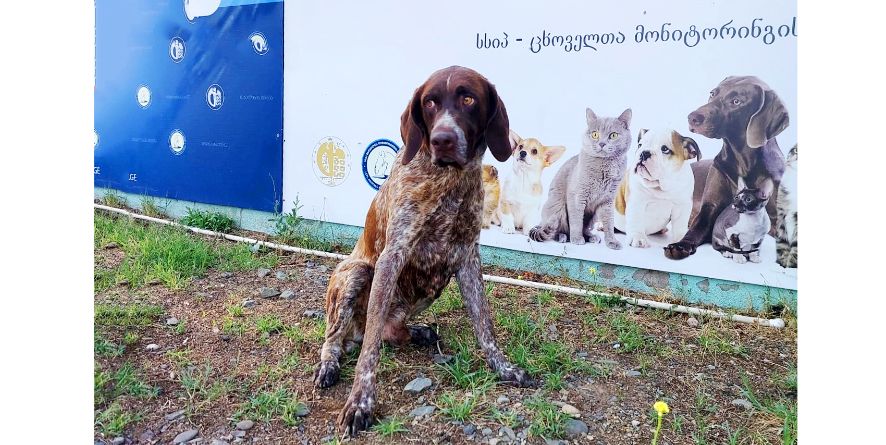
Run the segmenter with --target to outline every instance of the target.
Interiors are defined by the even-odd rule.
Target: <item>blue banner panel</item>
[[[283,1],[201,0],[96,0],[96,44],[94,185],[139,194],[268,211],[272,211],[280,201],[282,192]]]

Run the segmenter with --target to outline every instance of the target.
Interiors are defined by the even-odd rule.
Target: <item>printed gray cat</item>
[[[771,227],[771,221],[765,208],[768,200],[760,190],[756,189],[745,188],[742,180],[739,178],[739,193],[733,198],[733,204],[724,209],[715,222],[712,235],[712,247],[727,258],[731,258],[737,263],[742,264],[748,261],[760,263],[759,247]]]
[[[798,261],[797,256],[798,245],[797,241],[798,221],[797,194],[797,144],[789,152],[786,162],[785,169],[778,191],[777,200],[777,216],[778,222],[776,230],[776,237],[777,263],[786,268],[797,268]]]
[[[542,223],[530,230],[529,237],[536,241],[546,241],[554,239],[562,243],[569,241],[575,244],[594,243],[600,242],[599,238],[592,232],[595,221],[600,221],[607,247],[620,250],[622,244],[615,238],[614,229],[613,203],[616,192],[627,167],[627,152],[631,143],[630,123],[633,111],[629,108],[616,118],[598,117],[589,107],[586,111],[587,128],[583,135],[582,150],[563,164],[552,181],[548,198],[542,210]]]

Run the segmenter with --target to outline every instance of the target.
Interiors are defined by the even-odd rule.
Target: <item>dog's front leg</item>
[[[642,199],[633,199],[637,193],[631,195],[627,201],[625,212],[627,239],[630,247],[645,248],[651,246],[646,232],[645,210],[646,201]]]
[[[682,239],[688,231],[689,221],[689,216],[690,218],[692,203],[687,201],[687,202],[681,204],[675,205],[672,209],[670,217],[671,221],[671,238],[672,242],[676,242]]]
[[[710,241],[714,223],[719,215],[731,202],[735,193],[730,185],[730,181],[715,164],[711,168],[708,174],[702,198],[702,204],[697,214],[691,222],[689,229],[680,240],[663,248],[666,258],[677,260],[686,258],[696,252],[697,247],[703,243]]]
[[[470,254],[456,274],[457,281],[478,342],[489,366],[499,375],[500,380],[516,384],[520,386],[528,386],[532,385],[532,380],[524,370],[510,363],[499,348],[494,334],[489,305],[485,297],[484,292],[478,247],[475,243]]]
[[[372,281],[366,316],[366,324],[362,346],[355,372],[354,381],[348,398],[338,418],[339,425],[346,436],[354,436],[360,431],[368,429],[372,422],[376,400],[377,387],[376,376],[380,355],[381,340],[391,302],[391,298],[405,261],[406,249],[400,244],[394,246],[389,245],[380,255],[375,266],[375,273]]]

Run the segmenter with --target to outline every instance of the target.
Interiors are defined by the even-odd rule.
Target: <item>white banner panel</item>
[[[785,157],[797,141],[796,3],[763,1],[597,2],[561,1],[451,1],[440,3],[377,0],[370,2],[285,2],[284,143],[284,201],[288,210],[297,196],[305,218],[362,226],[370,203],[401,142],[399,119],[414,91],[433,71],[456,64],[471,68],[486,76],[496,87],[508,111],[511,129],[524,138],[533,138],[548,146],[565,146],[565,153],[539,175],[544,201],[559,169],[582,149],[583,134],[589,130],[585,108],[591,108],[598,116],[614,118],[630,107],[631,145],[625,170],[634,170],[638,153],[636,140],[642,129],[668,129],[695,140],[704,160],[714,159],[724,142],[689,131],[688,115],[707,102],[711,93],[727,76],[755,76],[767,84],[785,106],[790,124],[775,137]],[[759,248],[760,262],[739,263],[720,254],[709,244],[700,245],[696,254],[679,261],[666,258],[663,250],[673,233],[649,235],[650,248],[631,247],[625,234],[616,235],[624,247],[616,251],[601,243],[583,244],[532,241],[519,230],[508,235],[496,224],[481,232],[482,245],[786,288],[796,289],[796,267],[785,268],[776,262],[776,239],[767,234]],[[483,162],[496,167],[500,181],[512,173],[515,158],[500,164],[487,152]],[[796,191],[795,176],[785,175],[786,184]]]

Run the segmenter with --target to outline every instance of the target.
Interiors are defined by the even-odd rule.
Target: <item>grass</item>
[[[277,333],[284,330],[284,324],[278,316],[270,314],[259,317],[255,321],[255,325],[259,335],[259,342],[263,344],[268,344],[270,339],[271,334]]]
[[[119,218],[95,212],[94,237],[96,248],[112,243],[118,244],[125,254],[122,263],[112,271],[97,269],[95,279],[96,293],[104,290],[117,282],[126,282],[135,289],[157,279],[171,289],[182,289],[194,277],[202,276],[210,267],[228,271],[243,270],[275,266],[278,258],[275,254],[255,255],[246,244],[209,240],[195,236],[180,228],[166,226],[146,225],[124,218]]]
[[[114,372],[105,371],[97,368],[94,373],[94,404],[97,406],[113,400],[122,395],[127,395],[139,398],[151,398],[155,396],[159,393],[159,389],[148,384],[131,363],[127,362]]]
[[[379,435],[386,438],[391,437],[397,434],[410,431],[405,426],[405,421],[398,417],[394,416],[382,419],[376,424],[372,426],[371,430]]]
[[[747,375],[743,373],[741,377],[744,396],[752,405],[757,411],[765,413],[780,420],[782,431],[782,445],[793,445],[797,443],[797,410],[796,401],[789,399],[771,399],[761,400],[755,393],[751,386],[750,381]]]
[[[96,416],[95,423],[103,434],[108,437],[114,437],[122,435],[126,427],[132,423],[141,419],[141,414],[137,413],[132,413],[123,409],[119,403],[114,402]]]
[[[155,199],[151,197],[146,196],[142,198],[140,205],[142,214],[152,217],[157,218],[165,219],[169,216],[166,213],[166,206],[162,207],[158,205]]]
[[[616,339],[620,345],[619,351],[623,353],[629,353],[642,350],[653,349],[655,341],[651,336],[647,335],[643,327],[623,313],[619,313],[610,317],[609,323],[615,333]]]
[[[711,325],[705,325],[699,333],[696,340],[703,353],[718,355],[726,355],[747,356],[747,349],[739,343],[728,338],[721,332]]]
[[[441,316],[452,311],[463,308],[463,302],[459,291],[455,284],[451,284],[445,287],[439,298],[435,300],[433,304],[428,308],[428,312],[437,316]]]
[[[98,332],[94,332],[94,355],[100,357],[116,357],[122,355],[125,350],[125,346],[116,344],[106,339]]]
[[[526,406],[529,410],[531,417],[529,433],[533,436],[548,439],[558,439],[564,436],[566,423],[569,419],[568,415],[562,412],[560,408],[547,401],[537,397],[526,402]]]
[[[477,396],[471,393],[467,394],[460,398],[454,392],[446,392],[439,397],[437,404],[440,408],[443,415],[449,419],[463,422],[471,418],[477,405],[478,400]]]
[[[305,221],[298,213],[302,207],[297,196],[293,202],[293,207],[288,213],[276,212],[273,217],[268,220],[274,224],[274,239],[282,243],[308,249],[342,253],[349,253],[353,244],[357,240],[349,240],[337,235],[335,231],[327,238],[318,236],[321,221]]]
[[[222,213],[218,212],[188,208],[187,213],[180,221],[182,224],[223,233],[229,233],[236,228],[236,223],[232,218]]]
[[[94,311],[95,326],[116,327],[131,327],[146,326],[157,322],[164,312],[162,307],[154,305],[142,304],[137,303],[126,305],[102,304],[95,304]]]
[[[232,378],[220,380],[213,378],[213,370],[210,364],[206,363],[203,367],[197,367],[187,366],[180,370],[178,374],[179,382],[182,388],[183,395],[187,401],[188,408],[191,413],[196,413],[234,390],[234,383]]]
[[[117,191],[112,189],[107,191],[101,199],[102,204],[107,206],[121,208],[126,206],[127,202],[125,197]]]
[[[246,402],[241,407],[234,415],[235,420],[246,419],[269,421],[275,418],[279,418],[288,426],[293,426],[300,423],[299,415],[303,415],[306,409],[305,405],[301,402],[285,388],[279,388],[272,391],[263,391],[252,397]]]

